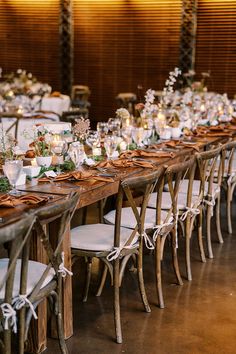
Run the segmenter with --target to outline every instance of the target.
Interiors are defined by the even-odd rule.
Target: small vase
[[[46,167],[46,168],[50,167],[52,160],[52,156],[37,156],[36,159],[37,165],[42,167]]]

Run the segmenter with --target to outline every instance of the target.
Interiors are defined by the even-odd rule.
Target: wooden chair
[[[156,209],[169,210],[171,204],[175,215],[177,215],[177,220],[180,224],[185,235],[186,249],[186,268],[188,280],[192,280],[192,276],[190,258],[190,242],[195,220],[197,219],[198,223],[198,239],[201,257],[201,261],[205,262],[205,256],[202,238],[202,214],[203,210],[202,203],[204,193],[200,187],[198,195],[193,194],[193,185],[196,168],[197,165],[195,156],[188,160],[177,164],[174,164],[167,169],[166,174],[168,189],[168,191],[162,191],[162,197],[160,200],[158,192],[152,193],[147,207]],[[182,183],[186,184],[186,180],[188,182],[186,188],[186,193],[181,193]],[[185,179],[188,175],[189,179]],[[177,232],[178,228],[174,231]]]
[[[53,310],[57,320],[58,335],[61,351],[64,354],[68,353],[65,342],[62,319],[62,278],[70,273],[64,266],[64,256],[61,250],[61,246],[65,232],[69,226],[70,221],[78,201],[78,194],[71,194],[68,200],[60,202],[56,205],[43,207],[35,214],[23,216],[21,220],[0,229],[0,239],[10,243],[10,254],[9,259],[0,259],[1,279],[5,281],[1,297],[1,308],[5,326],[3,343],[5,344],[4,353],[11,354],[11,327],[15,332],[17,329],[18,343],[17,353],[24,353],[24,348],[27,338],[29,326],[32,316],[37,320],[36,308],[44,299],[49,298],[54,305]],[[31,241],[32,237],[37,237],[42,243],[42,252],[45,256],[45,264],[30,260],[30,256],[32,243]],[[57,233],[52,241],[48,231],[52,222],[57,223]],[[18,324],[16,327],[16,320],[18,320]]]
[[[223,161],[222,156],[222,146],[218,146],[211,149],[207,151],[196,153],[196,157],[197,161],[198,169],[200,175],[200,179],[194,179],[192,189],[192,194],[198,197],[201,187],[204,194],[203,199],[203,205],[206,212],[207,245],[208,255],[209,258],[213,258],[212,246],[211,241],[211,219],[214,213],[214,208],[216,205],[216,222],[217,234],[219,242],[223,244],[220,221],[220,201],[221,195],[222,173],[222,165]],[[189,181],[186,178],[181,185],[180,190],[181,193],[186,193],[188,186]]]
[[[178,284],[182,285],[183,283],[180,274],[178,264],[176,244],[176,216],[177,218],[176,199],[177,188],[179,182],[177,182],[172,195],[173,199],[170,203],[167,210],[161,210],[162,193],[165,179],[172,176],[170,168],[163,167],[162,174],[161,176],[156,184],[156,188],[155,209],[147,208],[145,215],[144,228],[146,234],[145,241],[146,248],[155,249],[156,271],[156,279],[158,299],[160,308],[164,308],[164,304],[162,287],[161,264],[166,237],[170,234],[172,243],[173,255],[173,265]],[[133,229],[135,226],[134,220],[132,217],[132,205],[129,207],[122,208],[121,223],[122,227]],[[114,224],[115,211],[114,210],[103,216],[106,223]],[[148,236],[150,236],[154,239],[151,242]],[[150,202],[150,198],[149,197],[148,206]],[[178,178],[180,178],[180,174],[178,174]],[[154,194],[152,193],[150,197]]]
[[[126,265],[132,255],[137,255],[137,270],[140,292],[144,307],[146,312],[151,312],[147,299],[143,279],[143,239],[146,239],[145,228],[145,213],[149,195],[152,191],[155,185],[161,177],[163,171],[161,168],[159,171],[153,172],[148,175],[128,178],[120,182],[117,198],[116,209],[114,212],[115,217],[115,221],[114,225],[102,224],[93,224],[80,226],[71,230],[71,236],[72,254],[77,257],[87,257],[91,258],[96,257],[103,261],[106,265],[110,273],[114,290],[114,312],[116,339],[117,343],[122,343],[122,336],[120,314],[120,309],[119,290]],[[128,199],[130,203],[130,217],[133,221],[134,227],[130,229],[122,226],[122,206],[124,198]],[[132,191],[142,186],[143,191],[143,202],[141,208],[137,208],[134,201]],[[150,220],[152,228],[154,221]]]
[[[228,233],[232,233],[231,209],[232,199],[233,199],[233,195],[236,185],[236,168],[235,157],[236,141],[232,141],[227,143],[222,146],[223,156],[222,177],[222,185],[226,193],[227,216],[227,221]]]

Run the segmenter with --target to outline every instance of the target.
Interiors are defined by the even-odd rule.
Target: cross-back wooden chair
[[[186,239],[186,264],[187,274],[189,281],[192,277],[191,275],[190,252],[190,240],[195,216],[200,213],[199,206],[199,198],[192,196],[192,187],[196,165],[195,156],[187,160],[173,164],[166,169],[165,176],[165,182],[167,185],[164,190],[164,185],[160,185],[160,189],[151,194],[150,199],[148,204],[148,208],[152,208],[156,210],[157,216],[157,224],[156,231],[154,234],[154,239],[156,243],[156,266],[157,288],[159,294],[159,298],[161,298],[160,305],[163,309],[164,305],[162,292],[161,271],[161,263],[163,256],[163,251],[166,238],[171,230],[172,242],[172,251],[174,266],[178,283],[182,285],[182,280],[179,271],[177,254],[178,240],[178,222],[181,222],[184,228],[184,232]],[[188,194],[181,194],[179,191],[183,182],[188,174],[189,178],[189,182],[187,188]],[[199,242],[202,258],[204,261],[204,251],[202,243],[202,236],[199,232]],[[163,222],[161,218],[161,213],[163,210],[168,211],[167,219]],[[174,226],[168,230],[170,217],[171,215],[174,221]]]
[[[226,192],[227,217],[227,221],[228,233],[232,233],[231,207],[233,196],[234,190],[236,186],[236,170],[235,157],[236,141],[232,141],[227,143],[222,146],[223,156],[222,177],[222,185]]]
[[[68,353],[65,342],[62,319],[62,277],[71,274],[64,266],[64,256],[61,247],[64,235],[70,225],[70,221],[78,201],[78,194],[72,193],[67,200],[60,201],[47,207],[43,207],[32,215],[28,215],[16,224],[11,224],[13,235],[17,232],[19,240],[15,247],[15,243],[11,242],[10,247],[10,261],[5,259],[0,261],[4,266],[0,268],[6,278],[11,282],[10,289],[10,293],[5,296],[5,303],[7,300],[7,306],[2,306],[3,316],[5,321],[4,340],[7,346],[7,350],[3,353],[11,353],[10,342],[10,331],[9,327],[13,325],[13,330],[17,330],[18,340],[18,353],[24,353],[24,348],[27,338],[29,326],[32,316],[37,320],[36,308],[44,299],[49,298],[53,300],[54,305],[53,309],[57,319],[58,337],[62,354]],[[39,238],[42,244],[42,250],[45,254],[45,264],[39,262],[30,260],[30,255],[32,244],[31,240],[32,236],[31,230],[33,230],[33,237]],[[53,237],[53,243],[48,232],[49,226],[53,222],[57,222],[57,232]],[[21,225],[28,224],[31,219],[32,224],[23,240],[24,233],[17,231],[22,229]],[[9,270],[7,262],[15,264]],[[9,286],[7,282],[6,289],[8,291]],[[16,320],[19,322],[16,328]],[[12,262],[11,257],[14,257]]]
[[[128,178],[120,182],[116,203],[116,210],[113,211],[114,219],[114,224],[93,224],[80,226],[71,230],[71,238],[72,254],[77,257],[96,257],[103,261],[107,267],[111,276],[114,293],[114,312],[116,339],[117,343],[122,343],[122,336],[120,314],[120,310],[119,289],[127,262],[134,253],[137,257],[137,270],[140,292],[143,304],[146,312],[151,312],[146,295],[143,278],[143,242],[144,238],[148,242],[145,230],[147,221],[145,218],[147,204],[150,193],[153,191],[154,185],[162,178],[163,168],[149,174]],[[129,217],[128,221],[132,223],[133,227],[124,227],[122,222],[123,218],[123,211],[122,207],[124,198],[128,200],[130,204]],[[137,207],[133,195],[133,191],[138,188],[143,190],[143,199],[141,207]],[[155,224],[153,218],[150,222],[151,227]]]
[[[28,262],[27,261],[29,250],[29,244],[31,236],[31,232],[36,220],[34,215],[29,216],[25,215],[22,215],[22,219],[6,225],[0,228],[0,243],[3,248],[3,244],[8,244],[9,253],[9,257],[0,259],[0,317],[2,330],[0,333],[0,352],[6,354],[12,354],[12,330],[15,334],[17,331],[17,316],[16,311],[12,305],[13,299],[17,298],[21,294],[26,293],[26,279]],[[20,264],[18,258],[22,256],[22,261]],[[14,348],[14,352],[16,352],[17,348]]]
[[[208,258],[213,258],[213,255],[211,241],[211,219],[213,215],[214,209],[215,204],[216,206],[216,223],[217,235],[220,243],[224,242],[223,241],[221,230],[220,219],[220,198],[221,194],[222,172],[222,165],[223,161],[222,154],[222,145],[215,147],[211,147],[209,150],[201,152],[195,154],[197,161],[197,178],[193,180],[192,191],[192,196],[197,196],[203,193],[203,197],[202,204],[206,213],[207,244],[208,254]],[[179,188],[179,193],[186,194],[188,189],[189,179],[184,179]],[[199,224],[202,225],[202,219]],[[203,257],[202,250],[201,252]]]
[[[220,213],[221,185],[222,185],[222,166],[223,162],[222,153],[222,146],[218,146],[218,147],[196,154],[197,161],[200,175],[200,181],[194,181],[193,193],[197,193],[197,186],[201,185],[200,186],[204,192],[203,204],[206,211],[206,221],[207,243],[208,257],[213,258],[212,244],[211,239],[211,220],[214,213],[214,206],[215,208],[216,226],[218,239],[220,243],[223,243],[222,232],[221,234]]]

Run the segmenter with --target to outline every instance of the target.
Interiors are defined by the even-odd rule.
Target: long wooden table
[[[129,168],[125,168],[117,169],[117,173],[115,177],[115,181],[107,183],[101,182],[93,183],[89,181],[71,182],[57,182],[56,184],[50,183],[42,183],[35,185],[28,184],[21,188],[22,191],[26,193],[38,193],[51,196],[50,197],[49,203],[57,203],[60,199],[64,198],[73,191],[77,191],[79,193],[80,197],[78,208],[84,207],[117,193],[120,180],[124,178],[140,172],[145,173],[150,172],[150,169],[133,167]],[[72,297],[72,283],[71,278],[69,276],[65,278],[63,286],[63,309],[65,336],[68,338],[73,335],[73,320]],[[33,342],[34,344],[33,352],[38,353],[42,351],[46,348],[46,307],[44,303],[38,307],[38,322],[34,324]],[[193,154],[194,150],[190,148],[177,149],[174,158],[152,158],[156,168],[165,164],[171,164],[174,162],[180,161],[188,155]],[[22,212],[27,211],[27,206],[14,208],[14,210],[1,207],[0,211],[1,225],[3,225],[11,220],[11,219],[18,218]],[[71,269],[71,258],[70,235],[70,230],[68,230],[63,242],[63,250],[65,253],[65,266],[69,269]],[[200,138],[195,141],[200,145],[201,150],[207,147],[207,146],[227,139],[223,138],[212,137],[210,138]],[[36,251],[40,248],[40,244],[38,241],[35,246],[36,250],[35,253],[38,261],[43,261],[40,255],[40,250]],[[45,323],[42,327],[41,323]]]

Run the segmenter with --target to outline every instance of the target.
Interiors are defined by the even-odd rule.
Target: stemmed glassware
[[[68,151],[68,155],[69,155],[71,159],[74,163],[77,169],[81,168],[80,167],[83,163],[85,155],[84,149],[84,145],[82,143],[78,142],[74,142],[72,143],[71,143],[69,148]]]
[[[21,194],[21,192],[17,191],[16,187],[16,183],[21,173],[23,166],[23,162],[20,160],[6,160],[4,165],[3,168],[4,173],[8,179],[9,181],[9,182],[13,188],[10,192],[9,194],[13,195],[13,196]]]
[[[86,138],[86,142],[89,147],[93,149],[94,149],[100,146],[100,136],[99,132],[94,130],[90,130],[88,133],[87,137]]]
[[[107,134],[109,130],[108,123],[106,122],[98,122],[97,125],[97,130],[99,133],[101,138],[104,139],[106,134]]]
[[[109,118],[108,121],[108,125],[109,129],[113,135],[119,135],[120,131],[121,122],[119,118]]]
[[[133,127],[132,132],[132,137],[134,141],[137,145],[139,147],[143,147],[142,142],[145,136],[144,133],[145,135],[144,128],[142,127]]]
[[[113,155],[117,148],[118,144],[118,140],[116,136],[112,135],[106,135],[104,141],[104,145],[108,159],[111,159]]]
[[[129,151],[129,146],[132,142],[132,131],[133,127],[132,126],[128,126],[126,127],[125,127],[121,129],[121,133],[123,137],[127,143],[127,148]]]

